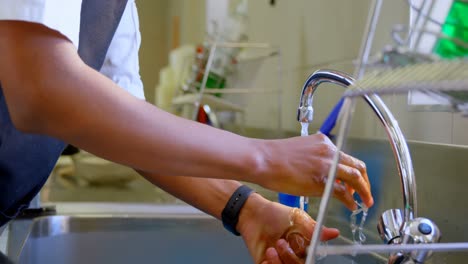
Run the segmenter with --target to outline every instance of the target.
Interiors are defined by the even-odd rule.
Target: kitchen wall
[[[247,82],[253,89],[260,89],[281,87],[283,91],[281,101],[281,111],[278,107],[278,100],[275,94],[266,94],[252,93],[243,101],[246,105],[246,126],[275,129],[280,115],[283,129],[299,132],[299,125],[295,118],[301,86],[308,76],[317,69],[326,68],[341,70],[353,75],[354,69],[352,61],[357,58],[368,13],[372,0],[343,1],[339,0],[277,0],[273,6],[267,0],[249,0],[248,6],[249,18],[249,37],[251,42],[265,42],[280,47],[282,56],[265,60],[258,68],[255,77]],[[158,80],[159,69],[167,64],[167,55],[174,45],[174,16],[180,17],[179,40],[180,44],[191,43],[199,43],[203,40],[206,26],[206,16],[213,15],[205,7],[211,5],[205,0],[136,0],[140,13],[142,37],[142,45],[140,53],[141,72],[148,101],[154,102],[154,88]],[[404,94],[383,97],[398,120],[403,131],[408,139],[413,140],[439,143],[468,145],[468,119],[463,119],[457,114],[438,112],[416,112],[407,110],[407,98]],[[383,7],[373,46],[373,52],[379,51],[386,45],[392,43],[390,32],[393,24],[400,23],[408,23],[409,11],[405,1],[384,0]],[[366,137],[384,137],[384,132],[373,113],[361,99],[356,108],[350,135]],[[342,88],[331,85],[324,85],[315,96],[315,120],[309,131],[316,131],[321,123],[342,93]],[[278,69],[279,61],[281,66],[281,84],[278,78]],[[243,70],[251,74],[253,68],[245,67]]]
[[[205,0],[136,0],[140,21],[140,29],[142,37],[142,42],[139,55],[140,59],[140,72],[145,89],[145,95],[148,102],[154,102],[155,88],[159,80],[159,71],[168,64],[168,55],[171,49],[178,45],[190,43],[198,43],[203,40],[205,29]],[[177,16],[179,18],[178,29],[175,29],[175,20]],[[178,30],[178,37],[173,36]]]
[[[353,74],[354,68],[351,61],[357,57],[371,1],[365,0],[350,1],[332,0],[314,0],[276,1],[276,5],[270,6],[270,1],[251,1],[249,3],[249,34],[251,41],[267,42],[280,46],[283,56],[283,80],[282,119],[284,129],[299,131],[299,124],[295,119],[301,86],[309,74],[320,68],[328,68],[340,70]],[[407,98],[404,94],[403,95],[385,96],[384,99],[398,120],[403,131],[408,139],[440,143],[468,145],[468,119],[463,119],[457,114],[438,112],[412,112],[407,110]],[[409,15],[407,6],[404,1],[385,0],[373,47],[375,53],[387,44],[391,44],[390,30],[394,23],[407,23]],[[274,100],[259,100],[259,95],[252,95],[249,100],[247,120],[247,125],[274,128],[276,123],[277,107]],[[377,137],[384,137],[384,132],[376,118],[365,103],[359,102],[354,117],[351,132],[352,136]],[[315,120],[311,131],[316,131],[323,120],[338,99],[343,88],[329,85],[319,90],[315,99]],[[275,62],[271,62],[261,68],[253,86],[261,88],[275,85],[277,71]]]
[[[142,41],[139,53],[140,67],[140,72],[145,90],[145,94],[147,101],[154,102],[154,87],[158,81],[158,77],[159,70],[167,64],[167,55],[169,48],[169,44],[168,40],[169,36],[169,20],[168,15],[169,1],[163,0],[136,0],[140,22],[140,29],[142,37]]]

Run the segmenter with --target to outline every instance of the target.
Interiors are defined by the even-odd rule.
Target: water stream
[[[309,135],[308,130],[309,123],[305,122],[301,122],[301,136],[307,136]],[[309,203],[309,199],[308,197],[300,196],[299,202],[300,206],[300,209],[303,210],[305,209],[307,204]]]
[[[361,244],[365,242],[366,241],[366,237],[363,231],[363,227],[367,217],[368,212],[368,208],[365,205],[355,201],[358,207],[357,209],[353,211],[350,217],[350,226],[352,234],[352,239],[355,244]],[[357,224],[356,217],[361,213],[362,213],[362,215],[359,226]],[[358,239],[356,239],[356,230],[358,234]]]

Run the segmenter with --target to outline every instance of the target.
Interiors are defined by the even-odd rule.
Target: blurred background
[[[304,83],[311,74],[320,69],[340,70],[360,79],[360,56],[367,39],[372,39],[368,59],[362,62],[366,70],[363,79],[380,69],[398,69],[403,66],[448,65],[453,62],[466,68],[468,55],[468,2],[464,0],[157,0],[136,0],[141,30],[140,72],[148,102],[176,115],[245,136],[266,139],[292,137],[301,135],[301,126],[297,119],[297,108]],[[186,248],[205,244],[198,242],[217,232],[221,236],[201,259],[221,248],[230,253],[247,252],[242,244],[237,244],[239,251],[232,251],[233,246],[218,243],[230,240],[218,221],[205,226],[218,228],[216,232],[207,231],[192,220],[169,226],[169,235],[146,232],[152,228],[160,228],[155,218],[166,219],[177,208],[184,214],[193,209],[182,202],[149,183],[130,168],[113,163],[70,146],[61,157],[40,194],[42,205],[54,205],[60,215],[77,209],[81,213],[104,216],[123,214],[122,218],[92,220],[90,224],[76,224],[77,229],[93,226],[99,232],[109,227],[123,242],[125,250],[145,244],[152,247],[142,253],[152,260],[153,245],[165,245],[173,233],[184,234],[199,230]],[[394,116],[408,142],[411,157],[401,170],[414,171],[417,176],[418,215],[427,217],[436,223],[443,234],[443,242],[468,242],[466,191],[468,180],[468,118],[457,112],[443,98],[412,92],[381,96]],[[345,151],[366,162],[375,204],[369,211],[365,228],[368,243],[383,244],[375,228],[383,212],[392,208],[402,208],[402,194],[399,174],[389,141],[377,116],[363,100],[358,100],[352,121]],[[309,126],[308,133],[316,133],[345,90],[336,85],[323,84],[314,95],[314,120]],[[345,244],[351,244],[350,212],[337,201],[332,199],[325,224],[341,229]],[[437,71],[420,73],[427,78],[418,80],[419,84],[436,78],[441,71],[450,76],[459,75],[466,90],[467,71],[455,69],[447,74],[447,67],[441,67]],[[440,253],[431,263],[465,263],[468,255]],[[179,254],[183,238],[174,240],[173,249],[160,252],[173,256],[190,258],[200,250],[187,254]],[[254,185],[256,192],[276,202],[279,194]],[[320,197],[310,199],[308,212],[316,218]],[[133,224],[126,219],[140,215],[139,211],[155,213],[150,218],[136,219]],[[372,17],[377,18],[373,38],[368,38],[367,29]],[[139,235],[130,240],[122,232],[136,227]],[[121,258],[111,245],[108,249],[110,259]],[[13,221],[12,234],[30,227],[16,228],[22,221]],[[160,236],[163,241],[142,243],[142,234],[152,240]],[[91,235],[82,245],[99,245]],[[468,94],[460,93],[464,106],[468,109]],[[221,259],[238,261],[220,252]],[[380,263],[373,260],[357,261],[361,263]],[[75,255],[80,256],[86,251],[79,249]],[[372,16],[376,6],[380,6],[379,12]],[[415,183],[410,192],[416,194]],[[36,253],[50,251],[32,250]]]
[[[137,0],[142,41],[140,52],[140,73],[144,84],[146,100],[169,112],[250,137],[273,138],[300,136],[300,125],[295,118],[303,83],[311,73],[318,69],[334,69],[353,74],[363,39],[366,23],[373,1],[307,0]],[[174,203],[178,201],[147,182],[130,169],[101,159],[82,151],[77,154],[62,156],[41,196],[44,202],[77,201],[112,201]],[[406,94],[385,96],[383,98],[397,119],[402,130],[408,140],[433,144],[468,145],[468,121],[443,107],[434,107],[431,100],[413,100]],[[371,54],[380,54],[386,47],[398,45],[392,33],[397,25],[407,25],[418,14],[409,5],[421,6],[422,1],[389,1],[384,1],[376,29]],[[369,107],[360,99],[356,109],[350,133],[351,137],[371,139],[386,139],[383,128]],[[310,133],[315,133],[343,92],[342,88],[325,84],[328,88],[320,89],[314,101],[314,121],[309,128]],[[430,34],[421,34],[419,44],[415,49],[428,55],[438,55],[436,50],[439,40]],[[454,1],[434,1],[435,7],[428,11],[433,19],[444,23]],[[441,32],[443,26],[428,22],[423,27]],[[213,59],[207,78],[202,80],[211,55]],[[275,194],[264,189],[264,194],[273,200],[277,199]],[[214,42],[218,45],[215,52],[211,53]]]
[[[265,98],[264,94],[249,94],[245,106],[247,127],[276,128],[278,115],[282,116],[282,129],[290,131],[299,131],[300,126],[295,118],[298,101],[303,83],[312,72],[320,68],[330,68],[344,71],[351,74],[355,71],[353,62],[358,56],[368,14],[372,1],[308,0],[286,1],[251,0],[246,2],[246,23],[245,32],[248,37],[248,42],[267,43],[280,49],[282,56],[281,66],[282,72],[282,107],[280,113],[274,95],[270,95],[274,100],[258,100]],[[205,41],[213,20],[217,21],[219,26],[227,22],[230,8],[243,1],[196,0],[192,1],[137,0],[141,20],[142,44],[140,52],[141,75],[145,86],[145,94],[149,102],[156,102],[157,86],[159,82],[159,71],[169,63],[169,53],[176,47],[201,44]],[[383,98],[396,116],[407,139],[440,143],[468,145],[467,123],[459,115],[445,112],[425,112],[407,111],[407,95]],[[377,53],[387,45],[393,44],[391,32],[395,24],[408,24],[410,17],[410,10],[407,1],[384,1],[375,35],[372,53]],[[246,81],[255,89],[277,88],[278,62],[271,58],[259,66],[256,74]],[[372,137],[380,136],[380,129],[368,108],[359,106],[354,121],[353,136]],[[315,122],[311,127],[316,130],[340,96],[342,89],[334,87],[321,94],[316,101]],[[443,22],[452,1],[437,1],[441,7],[434,8],[442,13],[439,21]],[[431,40],[422,40],[425,44]]]

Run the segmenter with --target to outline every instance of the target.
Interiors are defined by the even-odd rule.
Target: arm
[[[336,150],[333,144],[324,136],[318,135],[280,140],[260,140],[247,138],[174,116],[132,96],[118,87],[111,81],[90,68],[81,61],[73,45],[62,35],[41,25],[22,22],[0,21],[0,79],[12,120],[17,128],[26,132],[46,134],[63,140],[104,158],[156,175],[185,175],[193,177],[220,178],[253,182],[273,190],[299,195],[319,195],[323,190],[326,176]],[[365,167],[362,162],[342,153],[337,178],[345,182],[359,193],[368,207],[373,204]],[[354,208],[353,196],[340,184],[335,185],[335,195],[349,207]]]
[[[175,177],[167,176],[161,176],[149,173],[139,171],[140,174],[151,181],[155,185],[163,189],[174,196],[216,218],[221,220],[221,213],[230,197],[241,184],[240,182],[230,180],[199,178],[180,176]],[[254,192],[249,198],[241,211],[246,215],[253,208],[252,203],[263,202],[267,200]],[[242,214],[239,221],[242,222]]]
[[[301,263],[300,258],[303,258],[316,222],[308,215],[302,211],[269,201],[257,193],[252,193],[240,211],[239,220],[236,229],[242,236],[255,263],[259,263],[266,259],[273,260],[278,256],[286,263],[296,263],[291,260],[296,260]],[[144,172],[139,172],[153,183],[166,191],[216,218],[221,219],[221,213],[230,197],[241,184],[237,181],[213,179],[205,179],[180,176],[176,177],[152,175]],[[338,236],[339,231],[332,228],[324,228],[322,239],[329,240]],[[283,243],[280,247],[276,245],[285,239],[289,243]],[[305,241],[303,243],[297,241]]]
[[[240,179],[238,175],[253,176],[242,164],[246,164],[255,171],[257,165],[255,144],[248,139],[174,116],[133,97],[102,75],[85,65],[78,56],[74,47],[70,42],[57,33],[40,25],[20,22],[0,22],[0,51],[0,77],[10,113],[15,124],[19,129],[29,132],[51,135],[103,157],[136,168],[168,175],[188,175]]]

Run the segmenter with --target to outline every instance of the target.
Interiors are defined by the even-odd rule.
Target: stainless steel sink
[[[252,263],[250,256],[241,238],[232,235],[224,230],[215,219],[207,217],[176,217],[178,216],[152,218],[138,217],[107,217],[53,216],[36,219],[19,258],[19,263],[67,263],[71,264],[76,263],[157,263]]]
[[[69,264],[82,263],[175,263],[253,263],[246,247],[242,239],[234,236],[226,231],[218,220],[204,214],[182,214],[164,213],[150,216],[138,215],[134,216],[122,215],[99,215],[47,216],[34,219],[30,226],[28,235],[19,251],[18,259],[19,264],[65,263]],[[321,263],[383,263],[382,259],[374,256],[361,255],[352,259],[344,256],[331,256],[323,259]],[[337,239],[333,244],[341,244],[346,243],[344,239]]]

